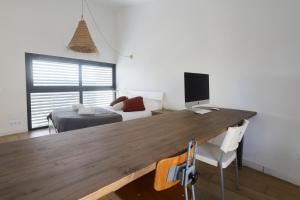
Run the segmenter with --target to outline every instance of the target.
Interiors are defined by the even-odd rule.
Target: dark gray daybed
[[[121,115],[103,108],[97,107],[96,109],[96,113],[92,115],[79,115],[77,111],[75,111],[71,108],[66,108],[56,109],[49,114],[47,118],[49,123],[51,122],[57,133],[73,130],[95,126],[112,123],[122,121],[122,117]],[[49,129],[50,131],[50,126]]]

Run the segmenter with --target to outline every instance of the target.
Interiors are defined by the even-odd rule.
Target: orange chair
[[[182,199],[184,196],[186,200],[190,199],[195,200],[195,190],[194,185],[197,179],[197,173],[195,167],[195,159],[194,157],[197,144],[195,140],[189,142],[187,148],[187,152],[181,155],[170,158],[165,159],[160,161],[157,165],[156,171],[154,175],[154,173],[150,173],[142,177],[120,189],[116,193],[121,199],[126,200],[171,200]],[[188,189],[188,185],[191,185],[192,190],[190,192]],[[154,188],[153,185],[153,179],[154,181]],[[193,198],[189,198],[190,195]]]

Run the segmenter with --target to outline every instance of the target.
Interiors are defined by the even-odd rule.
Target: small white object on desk
[[[192,110],[194,113],[201,114],[205,114],[213,111],[217,111],[222,110],[216,106],[212,104],[203,104],[201,105],[196,105],[192,106]]]
[[[193,110],[194,113],[201,114],[205,114],[213,111],[205,109],[196,109],[198,110]]]

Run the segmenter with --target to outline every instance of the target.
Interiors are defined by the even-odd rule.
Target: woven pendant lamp
[[[82,1],[82,16],[80,21],[71,41],[70,42],[68,46],[68,48],[76,52],[85,53],[97,53],[98,51],[88,29],[87,25],[84,19],[83,18],[83,0]]]
[[[68,48],[76,52],[85,53],[97,53],[98,51],[89,32],[86,22],[82,19],[83,20],[80,20],[77,28],[71,41],[68,46]]]

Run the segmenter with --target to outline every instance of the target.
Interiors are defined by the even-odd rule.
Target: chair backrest
[[[221,146],[221,150],[226,153],[229,152],[236,150],[243,137],[249,123],[249,121],[245,119],[241,125],[236,127],[229,127],[227,131],[226,135],[223,141]]]
[[[177,181],[169,181],[168,178],[169,172],[172,167],[181,165],[187,162],[187,155],[188,153],[187,152],[180,155],[162,160],[158,162],[156,169],[156,171],[154,183],[154,188],[156,191],[160,191],[168,189],[181,182],[179,180]],[[189,159],[191,162],[194,156],[194,150],[195,146],[193,146],[190,152],[190,156]]]
[[[186,162],[187,158],[187,153],[184,153],[184,154],[174,157],[161,160],[157,165],[156,171],[154,184],[154,188],[156,191],[160,191],[168,189],[174,186],[180,182],[181,181],[176,181],[172,182],[167,180],[170,168],[177,165],[180,165]]]

